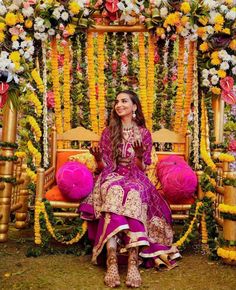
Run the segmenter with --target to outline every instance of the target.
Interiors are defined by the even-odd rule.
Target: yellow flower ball
[[[212,93],[216,95],[219,95],[221,93],[221,89],[217,87],[212,87],[211,90]]]
[[[18,40],[19,36],[17,35],[13,35],[11,38],[11,40],[12,42]]]
[[[218,70],[217,73],[220,78],[225,78],[226,76],[226,72],[223,70]]]
[[[204,52],[208,51],[209,47],[207,43],[205,42],[204,42],[200,45],[199,49],[203,52]]]
[[[211,58],[218,58],[219,57],[218,52],[219,51],[215,51],[211,54]]]
[[[2,32],[0,32],[0,42],[3,42],[5,38],[5,34]]]
[[[197,32],[198,36],[203,37],[205,35],[205,31],[206,32],[204,27],[199,27],[197,30]]]
[[[224,23],[224,17],[220,14],[219,13],[215,16],[214,21],[214,23],[219,25],[223,25]]]
[[[2,31],[6,29],[6,27],[5,23],[1,22],[0,25],[0,31]]]
[[[72,1],[69,5],[69,10],[74,14],[78,14],[81,9],[81,8],[78,3],[73,1],[73,3]]]
[[[20,53],[18,51],[15,51],[11,52],[11,53],[9,57],[13,62],[19,62],[20,60]]]
[[[65,27],[67,28],[65,28],[69,35],[72,35],[76,32],[75,31],[76,26],[72,24],[69,24]]]
[[[191,8],[189,3],[188,2],[184,2],[181,4],[181,8],[180,8],[182,12],[186,14],[190,12]]]
[[[208,22],[208,20],[207,16],[203,16],[198,19],[198,20],[201,24],[205,26]]]
[[[221,32],[223,28],[224,27],[220,24],[215,24],[214,26],[214,30],[217,32]]]
[[[17,17],[14,13],[10,12],[8,12],[5,17],[5,21],[8,26],[14,26],[17,22]]]
[[[189,17],[188,17],[184,15],[181,19],[181,23],[184,27],[188,21],[189,23]]]
[[[24,23],[26,28],[31,28],[33,25],[33,23],[31,19],[27,19]]]
[[[221,31],[224,33],[230,35],[231,34],[231,30],[229,28],[225,28]]]
[[[215,65],[219,65],[221,62],[220,58],[214,58],[211,60],[211,64]]]
[[[158,27],[156,30],[156,32],[157,36],[161,36],[161,35],[165,34],[165,32],[164,28]]]
[[[236,39],[234,39],[230,42],[229,46],[232,50],[236,50]]]
[[[20,23],[24,23],[24,17],[21,13],[17,13],[16,15],[17,19],[17,22]]]

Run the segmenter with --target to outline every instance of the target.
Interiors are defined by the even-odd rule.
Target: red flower
[[[236,95],[234,91],[232,90],[228,92],[229,91],[223,90],[222,89],[221,97],[225,102],[231,105],[232,105],[236,104]]]
[[[8,98],[8,94],[7,93],[9,88],[9,84],[5,83],[2,82],[0,85],[0,108],[3,108]]]
[[[232,140],[231,140],[228,146],[228,150],[231,151],[232,151],[236,152],[236,140],[234,139]]]
[[[106,0],[105,6],[108,11],[109,12],[113,14],[119,10],[118,6],[116,5],[120,2],[117,0]]]
[[[222,89],[228,92],[232,90],[234,83],[234,81],[232,77],[228,76],[220,80],[220,85]]]
[[[48,91],[47,94],[47,108],[49,109],[53,109],[55,107],[55,103],[54,94],[52,91]]]

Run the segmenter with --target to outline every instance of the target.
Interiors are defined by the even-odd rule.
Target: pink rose
[[[55,106],[54,93],[52,91],[48,91],[47,94],[47,108],[49,109],[53,109]]]
[[[117,70],[118,63],[117,60],[113,60],[112,63],[112,70],[114,74]]]
[[[236,140],[234,139],[230,141],[228,146],[228,150],[231,151],[232,151],[236,152]]]

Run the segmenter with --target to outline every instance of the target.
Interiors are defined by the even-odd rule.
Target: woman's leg
[[[115,238],[113,237],[107,241],[107,269],[104,280],[105,284],[110,287],[115,287],[120,285],[120,278],[118,270],[118,264],[116,251],[117,249],[117,243]]]
[[[132,287],[139,288],[142,282],[140,274],[138,267],[138,248],[136,247],[137,248],[132,248],[129,250],[128,267],[127,275],[126,280],[126,284],[128,287]]]

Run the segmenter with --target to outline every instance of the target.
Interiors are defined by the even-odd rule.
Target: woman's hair
[[[116,163],[118,156],[119,152],[118,151],[119,143],[120,145],[123,136],[122,135],[122,124],[121,119],[118,115],[115,110],[115,106],[116,104],[114,103],[109,124],[109,130],[111,135],[112,149],[113,155],[113,159]],[[137,108],[135,112],[136,116],[134,120],[138,126],[145,127],[146,127],[144,116],[142,110],[140,101],[137,95],[137,94],[132,91],[128,90],[124,90],[119,92],[116,96],[116,97],[121,94],[128,94],[133,104],[134,104],[138,107]]]

